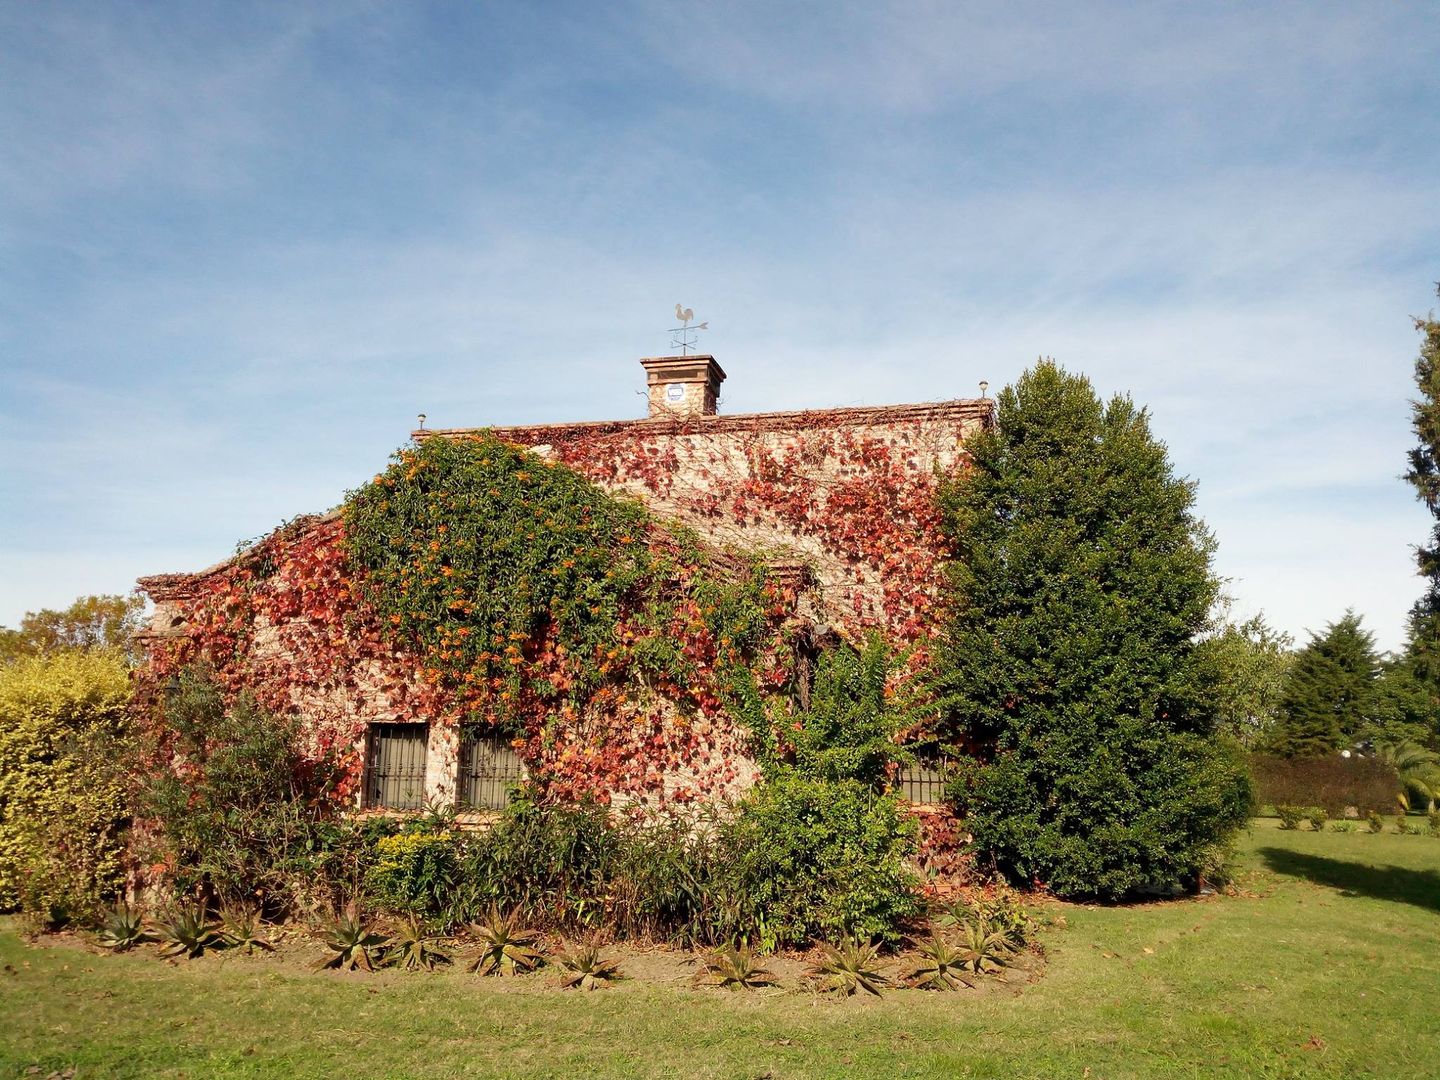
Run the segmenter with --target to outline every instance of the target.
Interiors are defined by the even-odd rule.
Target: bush
[[[1313,806],[1306,809],[1304,816],[1309,823],[1313,831],[1322,831],[1329,816],[1326,810],[1322,807]]]
[[[913,727],[924,713],[925,687],[909,685],[902,675],[908,656],[895,653],[882,637],[873,633],[860,651],[842,643],[825,650],[819,657],[807,705],[800,713],[793,737],[795,770],[805,775],[825,780],[857,780],[878,788],[886,782],[888,767],[897,758],[896,732]]]
[[[1428,831],[1431,836],[1440,837],[1440,809],[1432,809],[1428,812],[1427,819],[1427,825]]]
[[[980,846],[1012,880],[1041,883],[1062,896],[1107,898],[1172,894],[1212,874],[1225,838],[1244,825],[1252,810],[1246,774],[1236,754],[1225,745],[1202,737],[1155,731],[1127,736],[1117,747],[1079,737],[1039,740],[960,779],[969,811],[965,821]],[[1052,801],[1037,803],[1036,787],[1057,791]]]
[[[1276,814],[1280,821],[1280,829],[1285,830],[1296,830],[1304,816],[1304,812],[1301,807],[1288,805],[1281,805],[1276,807]]]
[[[825,782],[778,769],[771,779],[748,794],[736,816],[722,826],[718,837],[716,907],[722,936],[754,936],[760,948],[803,943],[814,937],[854,936],[898,941],[903,923],[921,912],[917,879],[907,861],[913,853],[914,824],[901,816],[897,800],[857,781]]]
[[[1265,805],[1321,806],[1333,817],[1340,817],[1352,806],[1361,814],[1393,807],[1400,786],[1395,770],[1374,756],[1345,758],[1337,754],[1308,758],[1288,758],[1253,753],[1249,758],[1249,768],[1254,781],[1257,801]]]
[[[1352,833],[1356,831],[1356,823],[1352,821],[1344,821],[1338,820],[1331,822],[1330,827],[1331,831],[1339,833]]]
[[[522,796],[510,805],[492,829],[470,841],[461,857],[458,885],[444,914],[447,924],[473,921],[492,908],[521,911],[534,921],[569,929],[592,926],[602,913],[601,903],[620,836],[609,820],[607,808],[591,801],[578,804],[540,804]]]
[[[1367,824],[1369,831],[1373,834],[1381,834],[1384,830],[1384,821],[1378,811],[1372,810],[1367,816]]]
[[[377,837],[373,846],[373,862],[366,875],[367,890],[381,908],[416,916],[433,916],[445,910],[449,905],[458,881],[460,839],[445,823],[426,819],[401,825],[396,832]]]
[[[125,789],[126,712],[130,691],[124,659],[117,652],[93,651],[62,651],[23,659],[0,668],[0,909],[23,908],[54,924],[77,918],[96,918],[115,899],[123,884],[125,833],[129,818]]]
[[[167,866],[172,886],[180,893],[198,896],[214,908],[232,902],[261,903],[270,916],[279,916],[333,881],[317,878],[316,869],[327,864],[357,880],[363,869],[353,861],[329,860],[327,842],[354,847],[364,827],[331,821],[339,807],[332,796],[340,775],[330,762],[311,763],[299,753],[294,720],[270,715],[242,694],[230,707],[205,671],[192,669],[183,671],[164,697],[163,723],[153,732],[140,803],[157,828],[152,839],[155,860]]]

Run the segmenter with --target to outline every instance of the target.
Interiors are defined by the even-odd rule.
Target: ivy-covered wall
[[[965,465],[965,440],[992,422],[992,402],[981,399],[913,405],[501,428],[495,434],[567,464],[600,485],[637,496],[657,515],[681,521],[715,544],[769,553],[777,560],[798,560],[811,568],[825,616],[857,642],[872,628],[898,641],[913,643],[929,629],[942,582],[940,520],[936,503],[937,482]],[[421,437],[464,438],[466,430],[415,433]]]
[[[459,726],[470,723],[510,738],[537,784],[554,794],[664,809],[729,800],[753,784],[766,755],[784,753],[797,665],[818,623],[858,642],[869,628],[911,644],[929,627],[940,579],[935,484],[964,463],[964,437],[987,421],[988,402],[473,432],[422,437],[332,514],[296,520],[241,554],[206,571],[141,579],[156,606],[137,700],[145,711],[180,668],[202,661],[229,693],[249,692],[265,710],[300,717],[308,753],[340,755],[358,792],[367,723],[421,721],[431,723],[426,794],[439,802],[453,802]]]

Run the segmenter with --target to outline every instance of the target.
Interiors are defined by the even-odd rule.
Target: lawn
[[[558,991],[549,976],[535,976],[500,985],[455,971],[432,975],[311,973],[293,959],[212,957],[166,964],[150,954],[105,957],[61,941],[28,947],[12,925],[0,932],[0,1076],[75,1069],[75,1076],[213,1077],[628,1076],[740,1077],[857,1076],[1057,1077],[1266,1076],[1440,1076],[1440,839],[1423,836],[1283,832],[1260,820],[1242,841],[1238,896],[1120,908],[1055,906],[1068,925],[1045,930],[1046,969],[1033,982],[951,994],[905,990],[876,999],[840,1001],[781,991],[739,994],[687,988],[685,969],[669,956],[635,958],[647,975],[591,994]]]

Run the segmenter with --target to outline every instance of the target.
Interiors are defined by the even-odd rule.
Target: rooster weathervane
[[[694,317],[693,309],[685,308],[678,302],[675,306],[675,315],[682,325],[670,329],[672,349],[679,349],[682,356],[687,355],[690,349],[697,348],[696,337],[698,331],[709,329],[708,321],[694,325],[690,325]]]

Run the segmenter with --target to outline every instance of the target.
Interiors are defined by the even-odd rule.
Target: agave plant
[[[162,956],[185,956],[193,959],[200,956],[208,949],[222,948],[225,944],[219,932],[219,925],[210,918],[202,906],[196,904],[182,907],[173,911],[168,918],[158,921],[154,928],[155,934],[164,945],[161,951]]]
[[[335,953],[321,962],[317,967],[326,968],[373,971],[376,965],[382,958],[389,939],[385,936],[375,932],[359,913],[352,904],[338,915],[323,929],[324,944]]]
[[[1003,930],[994,928],[987,918],[980,917],[960,927],[957,934],[957,944],[962,970],[979,975],[994,973],[1009,965],[1014,955]]]
[[[123,902],[117,904],[107,916],[98,936],[99,944],[116,952],[123,952],[151,939],[140,910]]]
[[[917,965],[909,972],[908,979],[911,985],[922,989],[955,990],[960,986],[973,987],[974,983],[967,977],[968,971],[961,950],[940,934],[933,934],[928,941],[918,944]]]
[[[386,965],[400,967],[407,971],[433,970],[436,966],[453,962],[449,954],[440,949],[419,918],[412,914],[397,925],[397,931],[384,954],[383,961]]]
[[[778,979],[753,952],[748,944],[719,950],[702,958],[701,967],[696,976],[697,982],[733,990],[750,989],[777,984]]]
[[[1009,890],[1002,890],[993,897],[979,896],[969,899],[958,899],[942,910],[935,920],[936,925],[946,928],[960,929],[975,924],[983,924],[991,931],[999,931],[1009,949],[1018,950],[1024,948],[1033,935],[1034,922],[1018,896]]]
[[[470,928],[481,944],[481,951],[469,968],[472,973],[510,975],[532,971],[543,962],[543,954],[537,946],[539,935],[538,931],[522,926],[517,914],[502,915],[497,907],[492,908],[485,922],[472,924]]]
[[[592,990],[621,977],[618,961],[603,955],[598,945],[590,944],[579,946],[572,951],[559,953],[554,959],[563,971],[561,982],[562,988],[576,988],[584,990]]]
[[[274,947],[262,934],[261,914],[255,909],[241,904],[222,908],[219,935],[228,947],[241,949],[248,956],[258,949],[265,951],[274,951]]]
[[[809,968],[809,974],[818,979],[822,990],[829,992],[842,992],[848,996],[862,990],[878,997],[890,982],[880,969],[879,946],[875,942],[861,943],[858,939],[846,938],[837,945],[821,944],[821,958]]]

